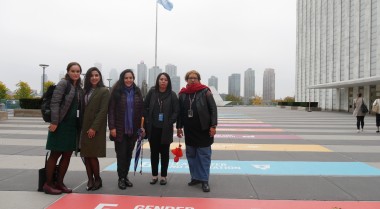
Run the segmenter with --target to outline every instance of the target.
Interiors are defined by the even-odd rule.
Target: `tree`
[[[255,105],[261,105],[263,102],[262,97],[261,97],[257,95],[255,95],[255,96],[251,101],[252,104]]]
[[[56,84],[52,81],[48,81],[44,83],[44,87],[43,92],[46,92],[48,87],[52,85],[54,85]]]
[[[32,91],[28,83],[26,82],[21,81],[15,85],[19,88],[17,88],[14,96],[15,99],[32,98]]]
[[[283,101],[284,102],[295,102],[295,98],[290,96],[288,96],[284,98]]]
[[[8,99],[10,97],[7,93],[8,90],[9,92],[9,90],[5,85],[5,84],[0,81],[0,99]]]
[[[242,97],[238,96],[233,96],[235,95],[227,94],[225,100],[227,101],[231,101],[231,105],[232,104],[240,105],[243,104],[242,99]]]

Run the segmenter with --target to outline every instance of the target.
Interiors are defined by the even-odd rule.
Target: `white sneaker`
[[[360,129],[358,129],[357,132],[358,134],[360,131]]]
[[[361,129],[361,133],[362,132],[365,130]]]

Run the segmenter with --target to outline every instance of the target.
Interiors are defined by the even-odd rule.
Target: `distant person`
[[[210,89],[206,86],[200,83],[201,78],[199,73],[193,70],[186,73],[185,78],[187,83],[186,87],[181,89],[179,93],[179,98],[180,112],[177,121],[177,135],[180,139],[183,135],[185,136],[186,154],[190,170],[191,180],[188,184],[190,186],[196,185],[201,183],[203,192],[210,192],[209,180],[211,161],[211,156],[212,152],[211,147],[214,141],[214,135],[216,134],[217,118],[217,107]],[[184,128],[184,133],[182,129],[182,128]]]
[[[177,94],[172,90],[172,86],[170,76],[166,73],[160,73],[157,77],[155,86],[150,89],[145,99],[145,116],[146,128],[150,146],[151,156],[152,179],[149,184],[156,184],[158,180],[158,168],[161,154],[161,172],[160,185],[167,185],[167,173],[169,162],[170,145],[173,141],[173,124],[176,122],[179,110]]]
[[[84,97],[85,104],[80,147],[80,154],[84,159],[88,180],[86,190],[96,190],[102,187],[102,180],[100,176],[100,169],[98,157],[106,157],[106,137],[107,119],[108,105],[110,94],[108,88],[104,85],[101,72],[98,68],[92,67],[87,72],[85,76],[84,89],[85,94]]]
[[[80,117],[83,111],[83,91],[81,87],[81,80],[80,76],[82,71],[81,66],[75,62],[70,62],[67,67],[65,78],[58,83],[53,93],[51,101],[51,123],[49,127],[46,149],[51,151],[46,166],[46,174],[47,180],[43,187],[43,191],[47,194],[52,194],[71,193],[72,189],[67,188],[63,181],[65,175],[68,169],[72,153],[72,152],[78,150],[80,126],[81,122]],[[57,162],[60,157],[57,182],[53,182],[53,176]],[[66,88],[70,88],[69,92],[64,98],[63,95],[65,94]],[[69,84],[72,87],[68,87]]]
[[[377,108],[377,109],[375,113],[376,113],[376,125],[377,129],[376,133],[379,133],[380,132],[379,127],[380,129],[380,100],[379,98],[375,100],[372,106],[374,107],[376,104]]]
[[[131,187],[133,186],[128,177],[133,150],[138,136],[137,134],[139,129],[141,128],[143,136],[145,135],[145,130],[141,127],[141,121],[143,114],[143,110],[144,106],[143,99],[140,89],[134,84],[135,77],[133,71],[129,69],[127,69],[120,74],[119,79],[113,86],[109,103],[108,116],[108,124],[110,132],[110,138],[114,141],[117,160],[118,185],[119,189],[125,190],[127,187]]]
[[[356,99],[354,99],[354,110],[353,115],[356,116],[357,120],[357,131],[359,134],[360,130],[362,133],[364,130],[364,118],[366,114],[362,112],[361,107],[364,102],[363,98],[361,93],[358,93]]]

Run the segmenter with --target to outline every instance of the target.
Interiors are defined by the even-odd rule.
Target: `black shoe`
[[[162,178],[160,181],[160,185],[166,185],[167,183],[167,182],[166,178]]]
[[[88,181],[86,188],[87,191],[93,190],[92,189],[94,185],[94,182],[92,181]]]
[[[376,131],[376,133],[379,133],[380,131],[378,131],[380,130]]]
[[[128,187],[133,187],[132,181],[131,183],[127,177],[125,180],[125,185]]]
[[[95,182],[92,188],[92,192],[93,191],[100,189],[102,186],[102,180],[100,177],[97,181],[96,179]]]
[[[152,181],[151,179],[150,184],[152,184],[152,185],[157,183],[158,182],[158,178],[152,178]]]
[[[118,185],[119,189],[124,190],[127,188],[125,181],[127,179],[123,178],[119,178],[118,183]]]
[[[188,186],[193,186],[201,183],[201,181],[193,179],[188,183]]]
[[[210,192],[210,187],[208,183],[206,182],[202,182],[202,188],[203,192]]]

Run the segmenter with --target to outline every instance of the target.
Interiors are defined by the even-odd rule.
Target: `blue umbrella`
[[[143,150],[142,145],[143,137],[142,130],[144,122],[144,117],[142,117],[141,122],[141,127],[138,131],[138,137],[136,143],[135,159],[134,166],[134,175],[135,175],[137,168],[139,160],[140,156],[141,157],[141,161],[140,163],[141,165],[140,170],[140,174],[142,174],[142,166]]]

